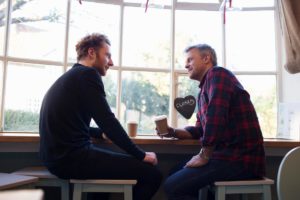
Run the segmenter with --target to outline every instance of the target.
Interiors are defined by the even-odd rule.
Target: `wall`
[[[300,73],[294,74],[292,74],[288,73],[284,68],[282,71],[282,101],[285,102],[300,102],[300,94],[299,90],[300,82]]]
[[[38,153],[36,152],[19,153],[15,152],[11,153],[5,152],[0,152],[0,172],[12,172],[18,169],[28,166],[40,165],[41,163],[38,158]],[[165,178],[166,178],[170,169],[177,164],[186,159],[189,159],[190,155],[186,155],[182,154],[180,155],[174,154],[158,154],[159,163],[159,167],[163,173]],[[268,156],[267,159],[267,177],[271,178],[276,180],[277,173],[279,165],[281,161],[282,157],[276,156]],[[59,199],[60,195],[59,191],[54,188],[46,188],[45,192],[46,196],[45,200]],[[163,191],[161,186],[159,191],[152,200],[162,200],[166,199]],[[276,188],[274,184],[272,187],[272,200],[277,200]],[[109,199],[114,200],[120,200],[123,198],[119,195],[115,194]],[[256,194],[250,196],[249,200],[253,199],[254,200],[258,199]],[[237,199],[237,195],[231,195],[228,199],[233,200]]]

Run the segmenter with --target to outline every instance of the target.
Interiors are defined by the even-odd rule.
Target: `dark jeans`
[[[150,200],[155,193],[158,189],[161,183],[162,179],[162,175],[156,166],[140,161],[135,158],[125,154],[119,153],[114,152],[102,149],[94,146],[90,146],[85,152],[81,152],[76,155],[72,155],[72,159],[66,159],[69,160],[62,165],[54,166],[48,166],[49,171],[61,178],[68,179],[137,179],[137,184],[133,188],[133,200]]]
[[[183,163],[172,170],[170,175],[167,179],[164,184],[164,188],[169,200],[194,200],[198,199],[198,195],[199,189],[211,184],[216,181],[237,180],[257,178],[258,177],[253,176],[252,173],[246,171],[243,166],[241,162],[235,162],[215,160],[210,160],[207,164],[201,167],[195,168],[183,168],[186,162]]]

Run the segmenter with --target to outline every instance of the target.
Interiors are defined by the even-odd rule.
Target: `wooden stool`
[[[90,180],[79,180],[71,179],[70,182],[74,184],[73,199],[74,200],[81,200],[81,197],[83,192],[113,192],[124,193],[124,200],[132,200],[132,186],[136,184],[138,182],[135,180],[104,180],[100,179]]]
[[[0,173],[0,190],[2,190],[14,188],[30,184],[32,184],[38,181],[38,178],[36,177],[26,176],[14,174],[2,173]]]
[[[271,200],[271,185],[274,184],[274,181],[270,179],[266,178],[265,178],[261,180],[252,180],[232,181],[224,181],[216,182],[214,183],[215,195],[215,200],[225,200],[226,193],[227,194],[242,194],[243,199],[247,198],[246,194],[249,193],[262,193],[263,195],[263,200]]]
[[[0,194],[0,199],[3,200],[38,200],[43,200],[43,191],[40,189],[35,189],[25,190],[21,189],[23,190],[15,190],[1,191]]]
[[[69,200],[69,181],[67,180],[61,179],[50,173],[46,168],[47,167],[40,166],[36,167],[30,167],[18,170],[12,174],[26,175],[29,176],[34,176],[39,178],[39,181],[34,184],[34,186],[48,186],[52,187],[52,186],[61,188],[61,199],[64,200]]]

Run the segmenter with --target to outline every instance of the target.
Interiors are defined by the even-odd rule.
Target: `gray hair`
[[[188,47],[185,49],[185,53],[187,53],[191,50],[193,49],[197,49],[202,56],[205,53],[210,55],[212,64],[214,65],[212,66],[216,66],[217,64],[217,56],[215,50],[210,46],[206,44],[196,44],[198,45],[193,45]]]

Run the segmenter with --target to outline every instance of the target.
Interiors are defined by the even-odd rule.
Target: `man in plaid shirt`
[[[216,181],[251,179],[258,179],[265,175],[265,156],[263,144],[263,139],[257,116],[249,95],[231,71],[224,68],[217,66],[217,58],[214,49],[205,44],[191,46],[186,49],[187,58],[185,67],[188,71],[190,79],[196,80],[200,82],[200,91],[198,97],[198,106],[197,121],[195,126],[189,126],[182,129],[175,129],[169,126],[169,133],[162,137],[173,137],[181,139],[199,139],[201,147],[199,154],[195,155],[187,162],[171,175],[167,179],[164,186],[169,200],[197,199],[199,189]]]

